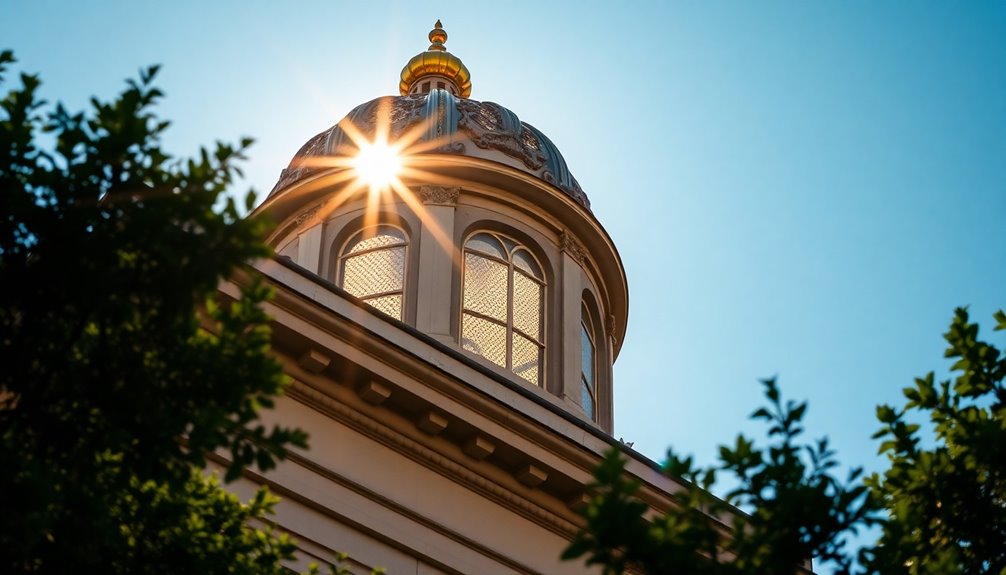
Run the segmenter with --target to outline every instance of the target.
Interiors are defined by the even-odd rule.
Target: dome
[[[347,124],[372,141],[379,123],[388,125],[388,141],[393,142],[413,128],[422,130],[421,137],[409,148],[419,150],[416,154],[462,155],[502,163],[523,171],[557,188],[580,205],[589,210],[589,200],[571,173],[558,149],[544,134],[529,124],[522,122],[514,112],[494,102],[481,102],[456,96],[446,89],[433,89],[427,93],[377,98],[356,107],[342,121],[312,138],[302,147],[278,181],[270,196],[315,173],[323,162],[311,161],[326,157],[353,157],[358,148],[347,133]]]

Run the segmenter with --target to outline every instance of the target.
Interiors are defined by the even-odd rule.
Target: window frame
[[[529,243],[517,239],[507,234],[488,229],[476,229],[467,235],[461,245],[461,254],[460,295],[458,305],[458,340],[464,350],[517,377],[522,381],[546,390],[545,375],[547,371],[547,324],[548,286],[546,268]],[[465,294],[468,270],[467,257],[469,253],[475,256],[506,266],[507,274],[506,289],[507,297],[505,322],[481,312],[467,308],[465,304]],[[506,333],[505,350],[505,365],[501,366],[490,358],[465,347],[465,339],[464,321],[466,314],[504,328]],[[515,294],[514,290],[515,276],[518,272],[539,286],[538,319],[538,338],[534,337],[515,325],[514,316]],[[513,338],[515,334],[537,345],[539,356],[536,383],[529,380],[514,370]],[[499,255],[487,253],[481,250],[469,248],[469,244],[475,237],[483,234],[491,237],[499,243],[507,257],[503,259]],[[537,276],[515,264],[515,256],[520,252],[526,253],[537,268]]]
[[[401,287],[396,290],[377,292],[363,296],[352,295],[372,308],[400,321],[404,321],[406,312],[406,295],[409,283],[409,263],[411,243],[411,238],[407,230],[401,226],[386,222],[381,222],[376,224],[359,228],[348,235],[335,256],[335,284],[345,291],[345,265],[347,260],[372,253],[399,248],[403,248],[402,267],[401,274],[402,278]],[[403,238],[402,243],[370,248],[354,253],[349,253],[351,249],[361,242],[381,234],[381,228],[389,228],[396,231]],[[401,299],[398,317],[388,314],[376,306],[370,304],[369,300],[377,299],[395,295],[399,295]],[[373,230],[373,235],[366,235],[369,230]]]

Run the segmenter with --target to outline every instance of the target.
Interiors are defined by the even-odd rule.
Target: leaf
[[[898,416],[890,406],[885,405],[881,405],[876,408],[876,414],[879,421],[886,424],[894,423],[898,418]]]

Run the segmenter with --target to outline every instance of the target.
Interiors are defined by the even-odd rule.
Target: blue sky
[[[668,444],[707,463],[739,430],[757,431],[746,419],[762,398],[757,379],[778,374],[785,395],[810,400],[809,435],[829,435],[843,462],[877,468],[874,406],[900,400],[900,389],[929,370],[945,371],[942,335],[956,305],[970,305],[974,316],[990,325],[993,310],[1006,306],[1006,2],[557,2],[219,2],[101,3],[0,0],[0,45],[16,50],[20,69],[42,73],[44,95],[80,108],[91,94],[112,95],[143,65],[162,63],[163,115],[175,122],[165,144],[177,154],[192,153],[202,144],[249,135],[258,139],[247,167],[247,183],[265,194],[300,145],[360,103],[397,90],[398,73],[408,58],[427,47],[426,32],[439,17],[450,34],[447,46],[472,70],[474,99],[499,102],[548,135],[559,147],[621,253],[631,287],[629,332],[615,368],[616,433],[658,461]]]

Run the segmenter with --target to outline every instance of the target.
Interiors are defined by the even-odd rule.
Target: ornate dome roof
[[[499,104],[468,99],[471,88],[470,75],[460,60],[445,51],[446,34],[438,21],[430,34],[431,48],[411,59],[402,72],[401,96],[377,98],[356,107],[336,125],[310,139],[300,150],[280,177],[270,196],[321,170],[320,166],[339,164],[324,158],[354,158],[359,148],[349,133],[374,141],[377,134],[386,134],[388,143],[394,143],[405,133],[411,134],[404,154],[427,155],[432,154],[469,156],[504,164],[526,172],[556,187],[589,211],[589,201],[555,145],[540,131],[519,119],[516,114]],[[452,82],[451,90],[440,87],[443,82]],[[415,130],[421,131],[418,140],[411,142]],[[432,81],[419,84],[419,80],[433,76]]]
[[[387,115],[389,142],[394,142],[405,132],[416,125],[424,125],[418,141],[410,146],[421,150],[420,154],[462,155],[487,159],[512,166],[555,186],[585,208],[589,209],[589,200],[571,173],[558,149],[544,134],[529,124],[523,122],[511,111],[498,104],[454,97],[448,90],[434,90],[425,94],[378,98],[356,107],[338,124],[310,139],[300,150],[280,178],[270,196],[319,170],[317,166],[323,163],[310,160],[331,156],[353,157],[359,149],[344,128],[348,122],[371,141],[376,135],[379,115]],[[430,142],[440,144],[431,149],[421,144]]]

